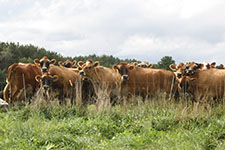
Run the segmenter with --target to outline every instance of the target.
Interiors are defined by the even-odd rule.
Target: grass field
[[[162,100],[155,100],[144,104],[140,103],[135,105],[123,106],[116,106],[109,109],[98,109],[93,105],[86,108],[75,107],[57,106],[55,103],[50,106],[41,105],[35,106],[15,106],[8,110],[2,109],[0,112],[0,149],[6,150],[15,149],[33,150],[34,149],[84,149],[97,150],[101,149],[110,150],[134,150],[153,149],[166,150],[170,149],[174,150],[179,149],[184,150],[199,150],[204,149],[208,150],[212,149],[221,150],[225,149],[225,106],[222,104],[213,105],[205,104],[196,104],[187,106],[183,103],[178,103]]]

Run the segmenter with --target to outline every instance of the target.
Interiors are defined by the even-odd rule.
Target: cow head
[[[87,60],[85,64],[82,64],[82,68],[81,66],[82,70],[79,71],[80,75],[84,77],[90,77],[92,73],[95,68],[95,67],[99,66],[99,62],[97,61],[93,63],[93,62],[88,60],[88,62]]]
[[[173,64],[172,64],[169,66],[171,70],[175,71],[176,77],[180,79],[180,78],[186,74],[186,65],[185,67],[184,63],[180,62],[182,63],[180,63],[176,66]]]
[[[188,62],[186,65],[186,74],[187,76],[191,76],[194,75],[196,70],[203,70],[201,69],[205,66],[203,64],[199,63],[192,62]]]
[[[68,59],[64,62],[60,61],[57,63],[61,66],[68,68],[77,68],[76,64],[76,60],[73,61],[73,62],[69,59]]]
[[[216,69],[225,69],[223,64],[219,64],[221,65],[216,66]]]
[[[151,68],[152,67],[152,63],[148,64],[150,63],[144,62],[142,62],[135,65],[138,67],[147,68]]]
[[[58,81],[58,76],[56,75],[51,76],[53,75],[51,75],[47,72],[42,75],[43,76],[39,75],[35,76],[35,80],[40,83],[41,87],[45,92],[49,90],[52,85],[52,82],[54,82]]]
[[[34,63],[39,66],[40,66],[43,73],[48,72],[50,64],[55,64],[56,62],[56,60],[55,59],[49,60],[45,55],[41,60],[37,59],[34,60]]]
[[[129,79],[128,73],[130,69],[131,70],[134,69],[135,66],[127,64],[128,63],[122,62],[118,65],[114,65],[113,68],[116,72],[120,74],[121,78],[121,81],[125,81]]]

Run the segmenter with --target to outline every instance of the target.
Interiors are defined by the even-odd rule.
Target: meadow
[[[118,105],[107,109],[99,108],[94,105],[88,105],[87,107],[69,106],[59,106],[56,102],[49,105],[43,104],[23,106],[18,105],[10,108],[9,110],[5,109],[0,109],[0,150],[7,150],[21,149],[25,150],[44,149],[50,150],[57,149],[111,150],[145,150],[143,149],[161,150],[221,150],[225,149],[225,104],[194,103],[176,102],[163,99],[148,100],[144,104],[141,100],[136,104],[131,104],[124,106]]]

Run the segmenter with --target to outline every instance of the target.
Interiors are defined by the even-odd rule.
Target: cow
[[[168,96],[172,93],[174,93],[178,94],[177,91],[177,83],[176,78],[174,73],[170,71],[162,69],[153,69],[137,67],[132,65],[130,65],[125,62],[122,62],[118,65],[114,65],[113,67],[114,69],[117,74],[117,79],[119,80],[121,87],[121,93],[122,97],[126,97],[138,95],[143,97],[144,100],[146,97],[153,96],[159,93],[160,92],[166,92]]]
[[[68,59],[64,62],[60,61],[58,62],[59,66],[63,66],[67,68],[77,68],[76,64],[76,60],[73,61],[73,62],[69,59]]]
[[[44,96],[45,96],[48,103],[49,103],[49,98],[51,94],[51,91],[55,91],[59,92],[59,102],[60,104],[64,103],[65,104],[64,98],[67,97],[71,98],[71,105],[73,105],[74,99],[76,95],[76,90],[79,90],[80,87],[81,77],[78,73],[78,71],[76,72],[70,69],[65,67],[61,67],[53,65],[51,65],[48,70],[48,72],[41,73],[43,74],[41,75],[43,76],[39,75],[35,77],[36,80],[41,83],[40,91],[41,90],[43,90]]]
[[[208,99],[211,98],[219,100],[219,99],[223,99],[224,95],[225,75],[225,70],[215,69],[211,68],[213,69],[197,70],[193,73],[194,74],[183,76],[180,84],[183,89],[191,96],[192,101]]]
[[[116,72],[114,72],[112,68],[108,68],[106,67],[100,66],[98,61],[94,62],[91,60],[87,60],[86,63],[80,63],[82,62],[77,63],[81,66],[82,66],[82,70],[80,70],[80,75],[84,77],[84,78],[88,78],[93,84],[95,93],[97,94],[98,98],[98,99],[101,98],[98,94],[100,93],[104,94],[106,101],[105,105],[109,106],[116,104],[115,97],[119,97],[119,84],[117,81],[117,76]]]
[[[41,67],[41,69],[42,73],[47,72],[48,72],[48,70],[51,64],[54,65],[56,62],[56,60],[54,59],[49,60],[45,55],[43,58],[39,60],[40,59],[35,59],[34,62],[35,64]]]
[[[97,97],[95,92],[94,89],[92,82],[87,78],[82,78],[81,84],[82,100],[82,104],[84,105],[91,104],[95,103],[95,101]],[[75,59],[72,63],[69,59],[67,60],[66,60],[63,64],[61,60],[59,63],[58,63],[60,67],[64,67],[69,68],[74,71],[76,72],[80,72],[78,71],[82,69],[81,68],[84,63],[81,60],[79,63],[80,67],[76,66],[76,61]],[[87,60],[87,62],[88,62],[93,60]]]
[[[37,75],[41,75],[41,71],[40,68],[33,64],[29,63],[22,64],[18,63],[15,63],[10,66],[9,65],[8,72],[7,85],[5,86],[3,96],[4,94],[4,100],[8,103],[13,103],[21,99],[25,99],[25,95],[29,95],[30,93],[30,96],[34,95],[35,92],[39,85],[39,84],[40,83],[36,82],[35,77]]]
[[[130,64],[129,62],[129,65],[133,65],[138,67],[147,68],[151,68],[152,67],[152,63],[143,62],[139,63],[135,62],[131,62]]]
[[[216,69],[225,69],[223,64],[219,64],[221,65],[216,66]]]

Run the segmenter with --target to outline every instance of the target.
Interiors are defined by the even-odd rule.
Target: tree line
[[[65,57],[60,54],[56,52],[51,51],[44,48],[40,48],[36,46],[30,44],[28,45],[21,45],[17,42],[18,43],[10,42],[11,43],[5,42],[0,42],[0,90],[4,90],[3,89],[6,83],[5,80],[7,76],[8,67],[14,63],[20,63],[18,62],[25,63],[33,63],[34,58],[39,58],[40,60],[43,56],[47,56],[50,59],[56,59],[58,63],[58,61],[64,61],[68,59],[72,60],[81,61],[86,61],[87,59],[91,59],[94,61],[99,61],[102,66],[108,67],[112,67],[112,65],[117,64],[121,62],[128,62],[126,63],[135,62],[141,62],[135,59],[122,59],[112,56],[104,55],[98,56],[94,54],[92,55],[85,56]],[[169,65],[173,63],[174,65],[175,63],[171,56],[164,56],[157,64],[153,64],[153,68],[161,68],[169,70]]]

